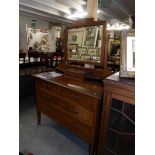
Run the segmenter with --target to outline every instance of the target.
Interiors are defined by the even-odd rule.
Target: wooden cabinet
[[[41,121],[41,113],[43,113],[56,121],[64,127],[68,129],[80,137],[89,144],[89,154],[92,155],[94,154],[96,142],[97,142],[97,137],[99,126],[98,128],[99,123],[100,109],[102,101],[103,87],[101,84],[95,84],[87,81],[79,82],[75,80],[71,79],[67,79],[64,76],[52,78],[47,80],[39,78],[36,74],[35,79],[36,99],[37,107],[38,125]]]
[[[134,79],[132,79],[120,78],[118,73],[112,75],[104,80],[104,105],[103,105],[100,128],[99,144],[98,149],[98,155],[115,155],[113,154],[122,155],[134,155],[135,153],[135,100],[135,83]]]

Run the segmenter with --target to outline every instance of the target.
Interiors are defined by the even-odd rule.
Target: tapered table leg
[[[37,124],[38,126],[41,122],[41,112],[37,110]]]
[[[89,145],[89,155],[94,155],[94,145],[90,144]]]

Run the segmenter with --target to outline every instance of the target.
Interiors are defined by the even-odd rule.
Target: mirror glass
[[[102,61],[102,51],[103,25],[99,25],[97,26],[93,26],[76,28],[68,29],[68,38],[67,49],[67,53],[68,63],[72,63],[77,62],[83,64],[91,64],[95,65],[96,64],[100,64]]]

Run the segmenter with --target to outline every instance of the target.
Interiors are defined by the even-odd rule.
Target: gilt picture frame
[[[120,59],[120,77],[135,78],[135,30],[131,30],[127,31],[123,31],[122,34],[121,40]]]
[[[81,60],[84,61],[90,61],[91,59],[91,55],[87,54],[82,54],[81,56]]]
[[[98,55],[98,50],[100,49],[95,47],[93,48],[88,48],[88,54],[94,55]]]
[[[84,30],[83,42],[82,46],[85,47],[96,47],[96,44],[98,32],[98,27],[96,26],[91,26],[89,27],[85,27]]]
[[[82,46],[84,31],[84,29],[82,28],[76,28],[72,29],[69,29],[68,32],[68,44],[77,44],[80,48]]]
[[[68,51],[69,55],[71,53],[76,53],[77,51],[77,46],[79,45],[75,44],[68,44]]]
[[[85,47],[78,47],[78,52],[80,55],[85,54],[87,54],[87,48]]]

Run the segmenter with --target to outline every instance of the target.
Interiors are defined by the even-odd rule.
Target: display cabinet
[[[134,79],[130,79],[122,78],[119,77],[119,73],[115,73],[117,74],[112,75],[104,80],[104,102],[102,109],[102,113],[100,127],[100,132],[98,150],[98,155],[134,155],[135,153],[135,83]]]

